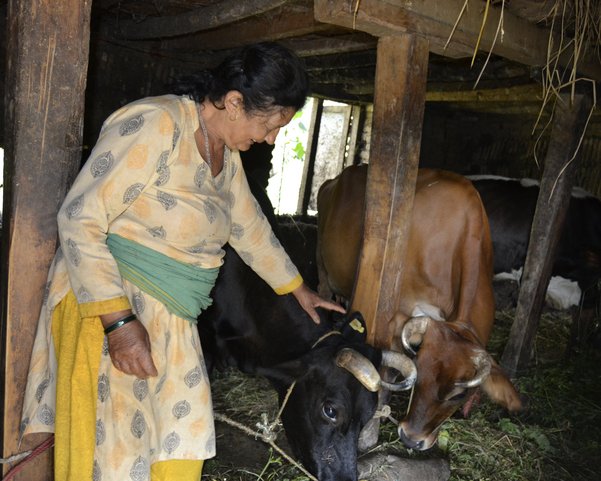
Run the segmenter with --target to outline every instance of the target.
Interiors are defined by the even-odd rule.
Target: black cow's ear
[[[365,342],[367,334],[366,324],[361,312],[354,312],[345,315],[344,321],[342,325],[339,329],[343,336],[350,341],[360,343]]]
[[[260,367],[256,370],[258,374],[268,379],[277,390],[286,389],[307,370],[306,368],[300,359],[290,361],[270,367]]]

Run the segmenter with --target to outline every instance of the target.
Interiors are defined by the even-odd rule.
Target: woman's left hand
[[[316,324],[320,324],[320,318],[315,308],[320,307],[342,313],[346,312],[342,306],[334,302],[328,301],[319,296],[316,292],[312,290],[304,283],[292,292],[295,297],[303,309],[306,311]]]

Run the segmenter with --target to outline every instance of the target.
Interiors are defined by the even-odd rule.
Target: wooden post
[[[58,2],[9,0],[5,113],[6,138],[5,177],[0,301],[2,328],[1,358],[2,362],[2,456],[6,457],[36,447],[47,435],[28,436],[19,446],[19,425],[30,356],[49,266],[57,245],[56,214],[65,194],[81,163],[81,142],[85,90],[88,62],[91,1],[65,0]],[[14,480],[40,481],[53,479],[50,449],[17,474]],[[12,466],[4,465],[6,471]]]
[[[579,93],[572,102],[569,95],[561,94],[554,116],[554,122],[547,151],[537,204],[533,220],[515,316],[510,333],[509,339],[504,351],[501,364],[510,376],[515,376],[526,367],[530,359],[532,346],[557,250],[573,184],[573,174],[576,162],[573,158],[584,130],[587,117],[591,107],[590,99]]]
[[[358,156],[357,147],[361,136],[364,123],[364,118],[365,106],[361,105],[352,105],[352,122],[348,137],[349,138],[348,147],[348,156],[345,160],[343,168],[356,164],[356,160]]]
[[[306,156],[303,171],[303,178],[301,182],[299,201],[299,210],[301,215],[306,216],[310,200],[313,180],[313,174],[316,158],[321,122],[323,111],[323,99],[317,99],[312,115],[309,130],[309,139],[307,147]]]
[[[385,345],[388,323],[400,302],[400,281],[403,268],[417,175],[425,100],[428,59],[428,41],[422,37],[410,34],[399,34],[394,36],[380,38],[378,44],[372,137],[366,194],[366,206],[363,242],[352,302],[352,309],[361,311],[366,319],[368,330],[368,342],[377,346]]]

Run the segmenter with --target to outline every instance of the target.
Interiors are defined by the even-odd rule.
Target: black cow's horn
[[[343,348],[338,353],[336,357],[336,365],[345,369],[355,376],[360,383],[367,389],[372,392],[376,392],[379,390],[381,382],[380,376],[372,362],[360,353],[350,348]]]
[[[404,348],[415,356],[416,353],[412,347],[412,345],[417,345],[421,344],[422,338],[427,328],[430,318],[425,316],[411,318],[404,324],[401,337]]]
[[[417,374],[417,370],[413,361],[408,357],[400,352],[392,351],[383,351],[382,356],[382,366],[393,368],[399,371],[404,377],[403,381],[396,383],[389,383],[382,380],[381,382],[381,386],[392,391],[401,391],[411,389],[416,382]]]
[[[470,388],[478,386],[487,378],[490,373],[491,367],[491,361],[489,355],[484,351],[479,351],[472,359],[476,368],[476,373],[474,378],[468,381],[458,382],[455,383],[456,386],[462,388]]]

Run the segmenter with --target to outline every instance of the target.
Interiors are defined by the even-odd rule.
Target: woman
[[[277,44],[266,43],[247,47],[200,78],[192,97],[171,95],[143,99],[120,108],[105,121],[97,143],[66,198],[58,216],[60,246],[52,266],[33,352],[23,414],[22,433],[55,432],[55,480],[160,481],[198,481],[203,460],[215,455],[215,439],[209,386],[195,323],[200,312],[211,304],[210,293],[222,261],[224,243],[229,242],[255,271],[279,294],[292,293],[315,322],[319,322],[316,306],[342,311],[342,307],[324,300],[308,288],[275,237],[249,189],[238,154],[257,142],[274,143],[278,132],[304,104],[308,90],[307,76],[297,56]]]

